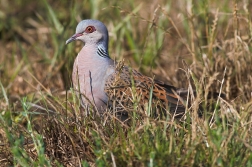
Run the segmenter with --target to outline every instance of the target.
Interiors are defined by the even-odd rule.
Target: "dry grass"
[[[130,1],[126,3],[114,0],[108,2],[96,1],[65,1],[57,2],[49,0],[38,2],[27,0],[23,1],[17,0],[13,5],[8,1],[0,0],[0,48],[1,52],[0,63],[0,166],[137,166],[252,166],[252,114],[251,110],[252,80],[251,38],[252,34],[251,17],[252,5],[247,1],[238,2],[234,1],[185,1],[167,2],[162,0],[153,2]],[[125,59],[126,63],[140,70],[145,74],[162,80],[175,86],[188,89],[191,95],[188,100],[192,105],[187,111],[186,118],[179,120],[169,118],[161,120],[141,116],[136,109],[131,116],[131,122],[125,125],[106,111],[103,116],[91,115],[86,117],[71,89],[71,73],[73,61],[81,47],[81,42],[74,45],[65,46],[65,40],[73,34],[78,21],[86,18],[95,18],[104,22],[109,29],[110,41],[109,47],[111,57],[117,60]],[[220,92],[226,94],[226,100],[219,98],[212,109],[207,109],[210,114],[201,119],[195,114],[199,106],[209,102],[207,98],[209,92]],[[194,96],[192,89],[196,90],[198,96]]]

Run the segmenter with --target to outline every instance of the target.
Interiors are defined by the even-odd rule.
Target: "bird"
[[[133,111],[136,104],[142,110],[146,110],[151,102],[154,113],[153,116],[170,114],[173,115],[180,116],[185,113],[186,107],[184,101],[187,94],[173,86],[144,75],[138,71],[128,66],[124,65],[124,62],[117,62],[110,58],[108,49],[109,37],[107,28],[100,20],[87,19],[79,22],[76,28],[76,33],[66,40],[66,45],[77,40],[82,41],[84,44],[77,56],[74,62],[72,75],[73,87],[80,97],[82,106],[88,109],[92,108],[96,109],[101,113],[105,111],[109,107],[114,107],[114,110],[120,113],[127,115],[129,111]]]

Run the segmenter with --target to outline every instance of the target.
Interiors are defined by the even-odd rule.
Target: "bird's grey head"
[[[97,20],[93,20],[89,19],[90,20],[83,20],[80,22],[79,23],[76,28],[76,33],[66,41],[66,44],[76,40],[80,40],[84,42],[86,44],[102,44],[107,50],[108,40],[108,31],[105,25],[101,22]]]

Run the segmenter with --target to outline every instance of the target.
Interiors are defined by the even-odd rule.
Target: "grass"
[[[105,1],[57,1],[46,0],[37,2],[28,0],[23,1],[18,0],[13,4],[7,1],[0,1],[0,53],[0,166],[151,166],[252,166],[252,118],[251,101],[252,79],[251,38],[252,34],[251,15],[252,5],[247,1],[174,1],[142,2],[137,0],[124,2],[115,0]],[[189,90],[195,89],[197,93],[196,97],[191,96],[187,101],[193,104],[188,110],[185,119],[175,120],[169,118],[158,120],[149,117],[141,119],[137,106],[133,115],[131,124],[124,124],[117,120],[108,112],[102,117],[91,115],[86,116],[71,88],[71,74],[73,62],[82,45],[81,43],[65,46],[65,42],[74,32],[77,24],[81,19],[92,18],[101,20],[106,24],[109,30],[110,39],[109,48],[111,57],[119,61],[124,59],[127,64],[138,69],[146,75],[160,79],[177,87],[183,87]],[[206,111],[212,114],[200,119],[195,113],[200,104],[207,103],[207,96],[210,91],[225,93],[227,100],[218,99],[218,105]]]

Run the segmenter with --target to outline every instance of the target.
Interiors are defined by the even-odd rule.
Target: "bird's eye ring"
[[[85,30],[86,33],[91,33],[95,31],[95,27],[91,26],[88,26]]]

